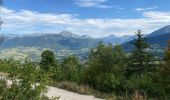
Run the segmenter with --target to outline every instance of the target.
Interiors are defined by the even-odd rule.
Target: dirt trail
[[[60,99],[58,100],[104,100],[102,99],[98,99],[93,96],[85,95],[83,95],[72,92],[61,89],[60,89],[53,87],[47,87],[49,88],[47,94],[45,94],[49,97],[60,97]]]

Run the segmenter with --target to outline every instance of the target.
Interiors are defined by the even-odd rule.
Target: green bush
[[[41,77],[38,77],[43,75],[41,74],[40,73],[40,69],[39,71],[35,65],[34,67],[34,64],[27,60],[26,61],[26,62],[17,67],[13,68],[15,69],[14,72],[10,73],[10,80],[12,83],[12,85],[7,87],[7,83],[6,82],[1,80],[0,83],[1,83],[0,88],[2,92],[2,94],[0,91],[0,96],[1,100],[26,100],[24,99],[31,100],[41,100],[42,96],[46,91],[46,81],[45,77],[43,77],[37,81],[37,79]]]
[[[63,80],[66,81],[74,81],[78,82],[79,80],[79,78],[80,74],[79,76],[80,70],[80,64],[78,60],[75,56],[68,56],[70,57],[66,57],[63,61],[61,65],[62,77]]]

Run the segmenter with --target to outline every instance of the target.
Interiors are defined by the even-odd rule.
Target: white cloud
[[[77,34],[82,35],[89,35],[97,37],[104,36],[110,34],[114,34],[119,36],[122,35],[133,35],[136,30],[141,29],[145,32],[143,33],[149,33],[157,29],[166,25],[170,24],[170,12],[150,11],[143,12],[141,13],[143,17],[142,18],[130,19],[117,19],[113,18],[107,19],[81,19],[75,14],[60,14],[44,13],[34,12],[36,11],[23,10],[17,11],[5,8],[2,8],[2,12],[1,15],[4,22],[1,33],[2,32],[7,33],[18,33],[22,34],[35,33],[57,33],[61,31],[70,31]]]
[[[149,12],[144,12],[143,15],[150,18],[155,19],[157,19],[162,20],[160,19],[165,20],[170,20],[169,17],[170,19],[170,12],[166,12],[154,11],[147,11]]]
[[[106,5],[102,3],[104,3],[108,1],[109,0],[75,0],[75,4],[79,6],[80,7],[89,7],[102,8],[112,8],[115,6]]]
[[[133,9],[136,11],[146,11],[153,10],[158,8],[158,6],[154,6],[154,7],[143,8],[139,8]]]

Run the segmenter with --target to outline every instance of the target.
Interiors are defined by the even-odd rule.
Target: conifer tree
[[[143,73],[151,67],[149,67],[149,63],[150,63],[152,59],[152,55],[146,51],[147,49],[148,47],[149,49],[149,45],[150,44],[146,43],[146,40],[141,33],[143,32],[140,30],[139,29],[136,33],[137,38],[135,40],[134,38],[133,44],[135,47],[134,51],[132,51],[132,53],[130,57],[130,64],[128,68],[127,67],[128,74],[139,74],[141,77]]]

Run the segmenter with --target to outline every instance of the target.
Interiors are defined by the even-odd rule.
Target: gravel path
[[[49,97],[60,97],[60,99],[58,100],[104,100],[102,99],[98,99],[93,96],[85,95],[83,95],[72,92],[61,89],[59,89],[55,87],[47,87],[49,88],[47,94],[45,94]]]

